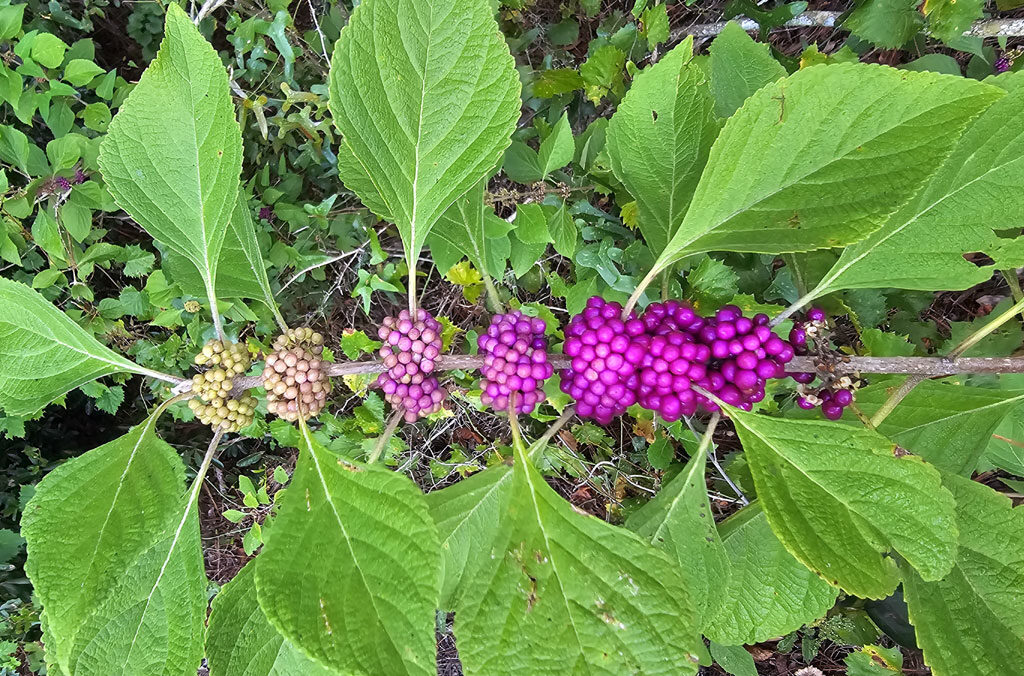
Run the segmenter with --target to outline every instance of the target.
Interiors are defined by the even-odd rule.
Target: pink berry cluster
[[[672,422],[699,410],[717,411],[718,404],[693,386],[708,392],[727,404],[747,410],[764,398],[766,380],[785,376],[785,365],[794,358],[794,347],[771,331],[766,314],[744,317],[739,307],[730,304],[705,318],[684,303],[674,300],[650,305],[639,318],[632,314],[622,321],[620,305],[592,297],[583,313],[573,318],[566,332],[565,354],[572,359],[570,367],[562,372],[562,390],[578,400],[577,414],[605,423],[635,402]]]
[[[545,397],[542,383],[554,373],[547,356],[546,323],[543,319],[529,317],[517,310],[510,313],[493,316],[486,332],[478,337],[477,345],[484,358],[481,402],[498,410],[507,410],[511,404],[517,414],[530,414]]]
[[[420,308],[413,314],[406,310],[401,311],[397,318],[387,317],[378,331],[379,338],[384,343],[379,352],[386,370],[377,378],[377,386],[381,388],[387,401],[404,412],[406,422],[414,422],[419,418],[440,410],[447,393],[440,385],[437,378],[431,375],[435,368],[435,361],[442,348],[441,325],[426,311]]]
[[[569,368],[561,370],[561,390],[577,400],[576,411],[581,417],[594,419],[601,424],[608,424],[636,401],[639,381],[637,371],[648,352],[647,339],[643,323],[632,312],[626,319],[622,319],[623,307],[617,302],[606,303],[601,297],[593,297],[588,300],[585,310],[571,319],[565,331],[566,340],[563,347],[564,354],[571,359]]]
[[[797,401],[798,407],[808,410],[820,407],[823,416],[830,420],[837,420],[842,417],[844,409],[853,403],[856,384],[848,375],[829,379],[811,387],[816,378],[816,374],[803,372],[789,374],[798,384],[797,389],[800,396]],[[805,321],[796,321],[789,335],[789,341],[797,354],[808,354],[808,338],[812,340],[822,337],[827,328],[826,314],[821,308],[811,308],[806,314]]]

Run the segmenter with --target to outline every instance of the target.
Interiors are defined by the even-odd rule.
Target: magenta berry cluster
[[[815,373],[801,372],[788,374],[798,383],[797,389],[799,394],[797,405],[805,410],[809,410],[820,407],[823,416],[830,420],[837,420],[842,417],[844,409],[854,402],[855,382],[847,376],[831,378],[812,387],[816,377]],[[822,336],[827,329],[827,315],[821,308],[811,308],[806,314],[805,320],[795,322],[789,336],[789,340],[796,354],[808,354],[808,339],[813,340]]]
[[[654,303],[645,310],[641,319],[649,339],[649,350],[641,365],[638,400],[641,405],[660,414],[667,421],[674,421],[683,416],[693,415],[699,408],[709,412],[718,410],[719,404],[695,389],[694,384],[728,404],[748,410],[764,398],[766,380],[784,376],[784,367],[794,356],[794,349],[770,330],[767,315],[760,314],[748,319],[737,306],[727,305],[710,317],[703,317],[686,304],[674,300],[663,303]]]
[[[542,383],[554,373],[547,354],[546,323],[543,319],[529,317],[518,311],[493,316],[486,332],[478,337],[478,348],[484,359],[481,402],[498,410],[508,410],[511,404],[517,414],[530,414],[545,397]]]
[[[421,308],[412,313],[405,309],[396,317],[387,317],[378,331],[378,336],[383,343],[379,351],[386,369],[377,379],[377,385],[384,392],[386,401],[402,411],[407,422],[413,422],[422,417],[440,410],[447,393],[432,374],[435,368],[435,362],[442,348],[442,326],[427,311]]]
[[[593,297],[588,300],[585,310],[571,319],[565,331],[564,354],[571,359],[569,367],[561,371],[561,390],[577,400],[576,411],[581,417],[594,419],[601,424],[608,424],[636,401],[638,388],[638,370],[649,350],[643,323],[632,312],[624,320],[622,316],[623,308],[618,302],[605,302],[601,297]]]

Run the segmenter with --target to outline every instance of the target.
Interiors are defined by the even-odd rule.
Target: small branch
[[[195,25],[197,25],[208,15],[220,7],[226,4],[227,0],[206,0],[199,11],[194,20]]]
[[[901,374],[933,377],[963,374],[999,374],[1024,373],[1024,357],[978,357],[951,359],[944,357],[873,357],[854,356],[842,358],[824,367],[832,373],[847,374]],[[362,374],[377,374],[386,371],[382,361],[375,360],[336,363],[328,365],[325,372],[332,377]],[[484,358],[478,355],[445,355],[435,360],[435,371],[460,370],[468,371],[481,369]],[[817,371],[821,360],[811,356],[796,356],[785,368],[789,373]],[[234,378],[236,393],[261,385],[261,376]],[[549,359],[555,370],[569,368],[570,360],[562,355],[551,355]],[[175,390],[175,394],[188,392],[191,387],[191,380],[174,381],[181,383]]]
[[[1024,19],[1016,18],[992,19],[975,21],[969,29],[963,35],[978,37],[1017,37],[1024,36]],[[844,12],[832,11],[808,11],[798,15],[781,26],[771,30],[775,31],[807,27],[837,27],[837,21]],[[705,24],[697,24],[671,32],[669,43],[676,43],[691,35],[698,39],[713,37],[721,33],[728,21],[721,21]],[[755,20],[740,16],[734,19],[746,32],[758,31],[760,26]]]
[[[367,460],[368,465],[376,463],[382,454],[394,432],[404,416],[405,411],[401,408],[397,408],[392,415],[387,426],[377,441],[370,455]]]

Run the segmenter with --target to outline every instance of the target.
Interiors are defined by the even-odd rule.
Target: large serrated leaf
[[[398,225],[408,261],[415,261],[431,227],[454,200],[467,191],[499,162],[519,115],[519,81],[512,58],[495,21],[492,8],[486,0],[366,0],[358,5],[334,49],[330,77],[330,111],[343,136],[337,162],[341,179],[375,214]]]
[[[475,552],[478,561],[471,579],[465,579],[456,614],[456,631],[460,655],[466,674],[473,676],[590,674],[596,676],[630,673],[678,675],[695,673],[697,632],[691,602],[670,559],[632,533],[576,511],[550,488],[522,451],[517,448],[507,515],[499,527],[502,537]]]
[[[512,488],[512,469],[504,464],[475,474],[453,485],[426,495],[426,500],[439,531],[442,560],[442,579],[441,608],[455,608],[463,588],[463,579],[472,578],[482,563],[477,552],[490,549],[496,538],[500,537],[500,525]]]
[[[202,657],[202,639],[206,605],[206,579],[203,569],[196,504],[197,482],[187,494],[183,491],[184,467],[173,449],[153,434],[158,412],[124,436],[63,464],[42,479],[26,508],[21,524],[28,551],[26,570],[43,605],[46,618],[47,654],[69,676],[137,676],[141,674],[194,675]]]
[[[101,145],[99,161],[103,176],[117,204],[126,211],[157,240],[190,260],[201,274],[208,297],[215,298],[214,284],[218,259],[238,193],[242,154],[241,129],[236,121],[226,72],[218,55],[179,6],[172,4],[166,14],[165,36],[158,53],[116,115]]]
[[[975,468],[994,430],[1009,413],[1024,400],[1024,393],[1017,391],[997,390],[928,381],[924,381],[912,390],[877,428],[879,432],[904,448],[917,454],[940,469],[959,474],[969,475]],[[857,406],[868,416],[873,415],[889,397],[896,384],[878,384],[859,390],[857,394]]]
[[[964,260],[964,254],[980,251],[999,259],[1000,249],[1012,240],[999,237],[994,231],[1017,228],[1024,203],[1024,74],[1016,73],[997,80],[1010,93],[987,109],[965,133],[950,156],[920,194],[891,216],[883,227],[862,241],[847,247],[840,258],[807,297],[811,298],[842,289],[890,287],[925,290],[964,289],[991,278],[993,268]]]
[[[485,180],[479,182],[465,194],[461,196],[444,212],[430,232],[427,239],[434,260],[440,270],[447,270],[465,256],[476,269],[493,277],[500,277],[504,273],[510,251],[510,243],[507,236],[498,237],[488,236],[488,228],[496,221],[507,226],[484,202],[484,191],[487,184]]]
[[[727,122],[713,147],[689,209],[679,229],[655,265],[653,275],[685,255],[710,250],[781,253],[842,246],[865,238],[918,191],[950,151],[968,121],[1003,94],[998,88],[964,79],[931,73],[912,73],[875,65],[841,64],[809,67],[755,92]]]
[[[895,456],[893,444],[872,430],[839,425],[826,421],[803,421],[772,418],[731,409],[727,412],[735,424],[753,476],[757,494],[773,531],[795,557],[834,585],[864,598],[882,598],[893,592],[900,579],[895,560],[884,555],[895,550],[928,580],[938,580],[952,568],[957,534],[951,494],[942,487],[939,472],[915,456]]]
[[[769,44],[755,42],[735,21],[729,21],[709,47],[711,80],[711,91],[715,100],[715,113],[720,117],[730,117],[757,89],[786,76],[786,69],[772,56]]]
[[[759,504],[755,501],[721,523],[719,529],[730,562],[731,574],[727,585],[716,598],[715,612],[703,628],[703,633],[716,642],[727,645],[752,644],[791,632],[824,615],[834,604],[839,592],[792,556],[773,533]]]
[[[255,562],[251,561],[218,593],[213,602],[206,642],[206,652],[210,676],[336,676],[336,672],[315,663],[301,653],[278,633],[266,618],[258,604],[255,582]]]
[[[270,622],[299,650],[321,663],[347,674],[414,674],[435,676],[434,626],[440,583],[437,531],[419,490],[406,477],[378,467],[349,462],[331,453],[314,440],[307,426],[301,425],[300,458],[269,539],[257,562],[256,579],[259,603]]]
[[[218,298],[241,298],[261,301],[279,318],[280,314],[269,280],[246,196],[240,192],[236,206],[232,214],[217,264],[217,276],[215,287]],[[184,293],[200,296],[205,295],[204,282],[193,266],[179,254],[170,251],[163,261],[163,268]]]
[[[73,388],[105,375],[127,372],[166,378],[162,375],[137,365],[107,348],[44,298],[39,293],[20,283],[0,277],[0,367],[0,408],[11,415],[25,415],[37,411]]]
[[[639,227],[649,248],[656,253],[662,251],[683,219],[719,127],[712,113],[713,104],[706,75],[692,60],[693,37],[689,37],[660,60],[640,73],[608,124],[607,147],[613,171],[637,202]]]
[[[911,619],[926,662],[935,676],[1024,676],[1024,586],[1024,552],[1020,545],[1024,538],[1024,511],[988,487],[958,476],[945,474],[942,483],[954,494],[960,531],[959,547],[954,569],[940,581],[925,582],[914,570],[906,570],[905,593]]]
[[[729,560],[714,522],[710,507],[705,480],[706,452],[692,456],[682,471],[660,490],[658,494],[627,519],[626,526],[656,547],[663,549],[675,559],[693,598],[699,627],[703,628],[705,622],[719,604],[722,592],[727,587],[730,574]]]

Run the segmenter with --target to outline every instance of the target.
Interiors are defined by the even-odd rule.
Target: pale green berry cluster
[[[294,421],[300,418],[305,420],[317,415],[326,403],[326,399],[332,388],[321,357],[323,349],[323,336],[306,327],[290,330],[274,339],[275,352],[267,356],[263,373],[263,386],[267,392],[267,410],[286,420]]]
[[[256,398],[246,392],[239,394],[233,393],[235,377],[242,375],[251,366],[251,357],[245,345],[210,340],[195,358],[196,365],[213,365],[209,369],[194,376],[192,380],[192,392],[198,396],[189,400],[189,406],[202,423],[210,425],[215,429],[221,427],[230,432],[236,432],[251,424],[257,403]]]

